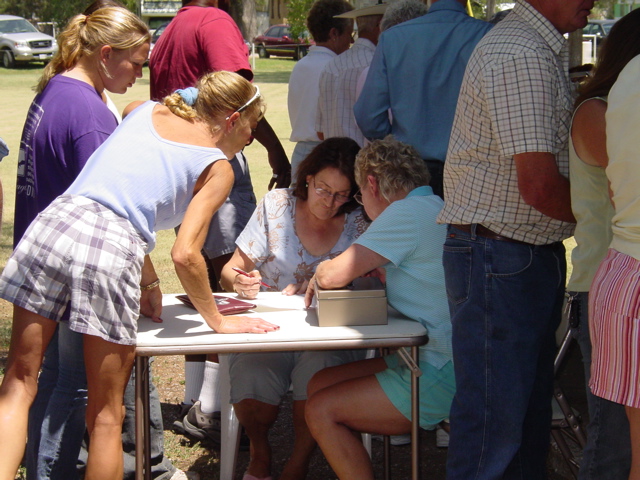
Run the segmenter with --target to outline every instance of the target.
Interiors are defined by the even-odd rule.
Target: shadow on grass
[[[254,82],[259,83],[283,83],[288,84],[291,73],[290,71],[263,72],[262,72],[256,71],[254,74]]]
[[[4,72],[19,71],[42,70],[44,65],[39,62],[30,63],[22,62],[16,62],[14,67],[8,69],[1,66],[0,71]]]

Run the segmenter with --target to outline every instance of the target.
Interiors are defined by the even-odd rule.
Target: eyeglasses
[[[256,91],[252,98],[243,105],[236,110],[224,120],[229,120],[230,117],[235,113],[240,113],[245,110],[254,102],[261,96],[259,88],[257,85],[254,85],[256,89]]]
[[[349,201],[351,197],[347,195],[345,195],[338,193],[332,193],[320,187],[316,186],[315,178],[313,179],[314,185],[314,189],[317,194],[322,198],[328,199],[329,198],[333,198],[335,202],[339,204],[343,204]]]
[[[354,196],[355,197],[353,197],[356,202],[361,205],[365,205],[363,203],[362,194],[361,190],[358,190]]]

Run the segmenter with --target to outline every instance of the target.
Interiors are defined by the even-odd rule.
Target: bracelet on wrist
[[[159,287],[160,283],[160,279],[158,279],[145,286],[141,286],[140,288],[143,292],[144,291],[150,290],[154,288]]]

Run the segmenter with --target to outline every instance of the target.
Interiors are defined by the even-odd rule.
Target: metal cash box
[[[315,293],[316,299],[318,322],[319,327],[331,326],[383,325],[388,323],[387,314],[387,300],[385,288],[377,278],[371,277],[363,277],[353,281],[352,287],[341,289],[317,289]]]

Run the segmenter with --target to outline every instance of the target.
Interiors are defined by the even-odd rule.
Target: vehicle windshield
[[[160,25],[158,28],[157,28],[152,36],[152,40],[151,43],[156,43],[159,38],[168,25],[168,23]]]
[[[35,32],[39,31],[30,23],[24,19],[11,19],[9,20],[0,20],[0,33],[16,33]]]
[[[602,25],[603,29],[604,29],[605,35],[609,35],[610,31],[614,24],[615,23],[606,23]]]

